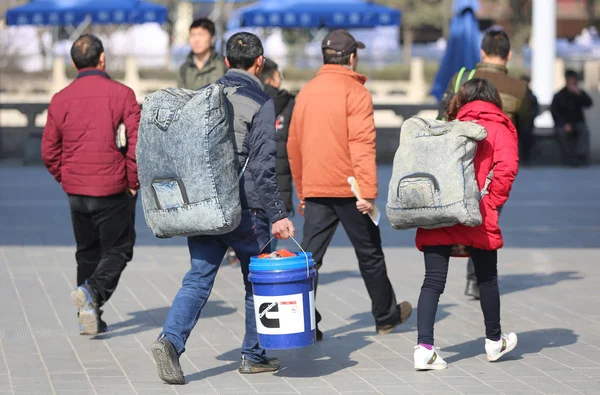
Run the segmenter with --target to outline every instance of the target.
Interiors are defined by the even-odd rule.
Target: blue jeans
[[[180,356],[185,350],[185,345],[190,334],[197,322],[210,295],[216,275],[228,247],[232,247],[240,261],[245,289],[245,320],[246,332],[242,347],[242,354],[248,360],[255,362],[263,362],[266,358],[266,351],[259,346],[255,317],[252,286],[248,279],[250,257],[259,255],[260,251],[270,238],[269,223],[264,213],[260,210],[249,209],[243,211],[241,223],[236,230],[226,235],[212,236],[200,236],[187,238],[191,259],[191,269],[184,277],[182,287],[177,294],[170,309],[162,332],[160,336],[164,335],[173,345]],[[271,251],[267,245],[265,252]]]

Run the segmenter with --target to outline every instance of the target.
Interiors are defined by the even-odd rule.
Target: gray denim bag
[[[451,226],[459,223],[468,226],[477,226],[483,223],[478,203],[486,192],[493,173],[489,175],[483,190],[479,191],[475,175],[473,162],[479,141],[483,140],[488,136],[485,128],[473,122],[427,120],[414,116],[404,122],[401,129],[399,147],[394,157],[392,178],[390,182],[386,210],[388,217],[394,229],[427,228],[437,228]]]
[[[147,96],[143,104],[136,152],[143,207],[146,222],[156,237],[163,238],[179,236],[214,235],[229,233],[238,227],[241,220],[241,210],[239,182],[245,168],[239,173],[239,163],[234,149],[233,112],[227,96],[233,94],[236,88],[226,88],[216,83],[196,91],[178,88],[163,89]]]

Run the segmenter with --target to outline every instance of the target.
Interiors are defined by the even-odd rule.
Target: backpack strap
[[[493,175],[493,167],[488,174],[486,178],[484,186],[481,191],[480,194],[480,199],[482,199],[487,193],[488,195],[488,190],[489,186],[492,181]]]
[[[237,90],[240,86],[223,86],[223,92],[227,98],[229,98],[234,94],[235,94]],[[244,174],[248,164],[249,160],[249,155],[248,155],[241,171],[238,176],[238,182],[241,180]]]
[[[238,183],[241,180],[244,174],[248,164],[249,160],[249,155],[246,159],[245,163],[238,177]]]
[[[460,87],[461,86],[466,82],[472,79],[476,71],[476,69],[470,70],[471,71],[467,74],[466,75],[467,69],[466,67],[462,67],[459,72],[456,78],[454,90],[455,95],[459,91]]]

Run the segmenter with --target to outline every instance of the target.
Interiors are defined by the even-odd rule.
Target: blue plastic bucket
[[[278,258],[251,258],[249,278],[253,285],[255,316],[260,346],[266,349],[290,349],[311,346],[315,341],[315,330],[316,326],[314,302],[314,279],[316,272],[311,254],[303,252],[294,257]]]

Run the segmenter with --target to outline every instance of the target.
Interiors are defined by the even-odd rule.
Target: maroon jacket
[[[66,193],[87,196],[107,196],[124,192],[128,189],[139,189],[139,184],[135,152],[140,118],[140,109],[133,90],[111,79],[107,73],[98,69],[89,68],[80,70],[77,78],[66,88],[54,95],[49,106],[47,121],[42,137],[42,158],[49,171],[62,186]],[[118,150],[115,140],[115,132],[120,121],[126,125],[128,151],[124,154]]]

